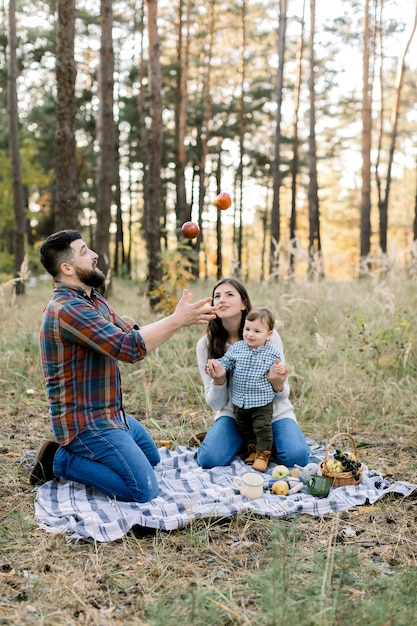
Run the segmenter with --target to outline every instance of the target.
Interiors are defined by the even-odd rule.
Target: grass
[[[43,306],[49,300],[50,284],[41,283],[14,301],[7,286],[0,289],[0,407],[1,411],[0,448],[0,624],[60,626],[86,625],[121,626],[131,625],[168,626],[179,623],[200,626],[250,625],[325,626],[331,625],[410,626],[416,614],[417,499],[389,496],[371,506],[358,507],[340,514],[272,521],[245,514],[216,523],[203,519],[178,532],[132,532],[113,544],[66,544],[64,536],[48,534],[38,529],[33,516],[34,493],[28,483],[28,468],[23,457],[50,435],[47,405],[39,362],[37,335]],[[414,282],[405,276],[352,282],[249,284],[253,304],[268,304],[277,314],[289,364],[293,404],[306,436],[325,444],[336,432],[349,431],[355,438],[361,460],[384,475],[416,483],[416,417],[417,317]],[[193,434],[209,428],[212,416],[203,399],[193,348],[203,329],[186,328],[137,366],[121,365],[126,409],[142,420],[157,441],[169,439],[173,445],[185,445]],[[119,313],[144,323],[154,319],[138,286],[116,281],[110,302]],[[196,297],[210,292],[210,285],[198,284],[192,289]]]

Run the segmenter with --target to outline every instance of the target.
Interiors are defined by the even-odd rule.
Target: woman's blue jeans
[[[130,415],[125,415],[130,430],[124,430],[116,428],[99,431],[88,430],[80,433],[70,444],[59,448],[55,454],[53,468],[56,477],[81,483],[95,488],[107,495],[121,501],[146,502],[158,495],[158,485],[153,467],[160,461],[158,449],[152,438],[144,427]]]
[[[235,420],[231,417],[226,415],[218,418],[209,430],[197,452],[197,461],[200,466],[207,469],[217,466],[228,466],[242,449],[243,441],[237,429]],[[290,467],[297,465],[304,466],[308,463],[309,453],[308,445],[302,432],[298,425],[292,418],[282,418],[272,423],[273,437],[272,459],[278,463]]]

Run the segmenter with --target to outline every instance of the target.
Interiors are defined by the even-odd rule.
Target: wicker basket
[[[355,439],[348,433],[340,433],[331,438],[326,447],[324,460],[319,465],[323,475],[328,477],[331,479],[333,487],[338,487],[358,484],[362,481],[363,463],[358,469],[358,473],[356,477],[350,472],[333,473],[326,470],[326,467],[330,450],[333,446],[336,440],[340,438],[350,438],[353,448],[353,452],[355,460],[358,461],[357,449]]]

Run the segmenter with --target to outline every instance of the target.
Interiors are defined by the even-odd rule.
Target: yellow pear
[[[281,480],[277,480],[272,486],[272,492],[278,495],[283,495],[283,496],[287,495],[289,490],[289,486],[286,481]]]

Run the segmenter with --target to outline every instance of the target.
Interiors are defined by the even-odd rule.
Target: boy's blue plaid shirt
[[[250,348],[245,341],[241,340],[230,347],[224,356],[217,360],[224,365],[226,371],[233,371],[232,388],[232,401],[234,405],[243,408],[250,408],[266,405],[274,399],[275,393],[270,382],[268,381],[267,376],[270,367],[274,364],[276,359],[281,359],[280,352],[267,341],[264,346],[257,348]]]

